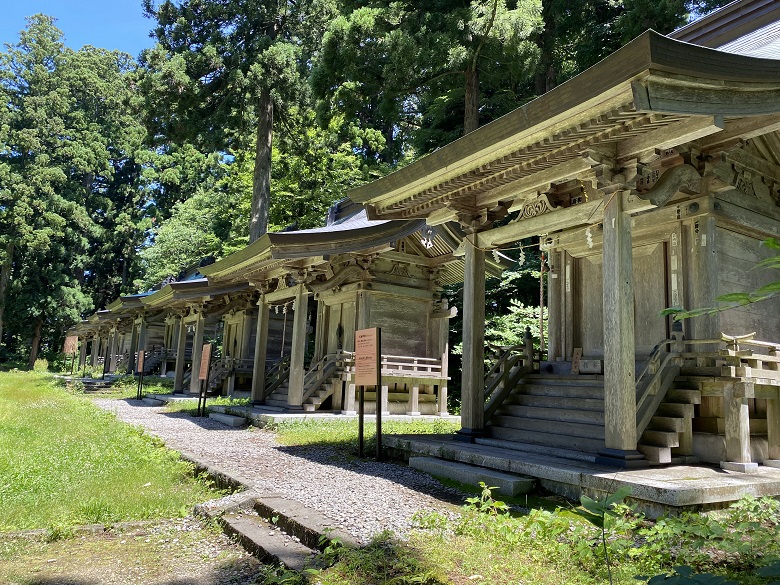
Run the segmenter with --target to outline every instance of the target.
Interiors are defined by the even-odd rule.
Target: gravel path
[[[426,474],[402,465],[349,459],[330,447],[289,447],[278,445],[272,432],[261,430],[233,430],[209,418],[197,419],[182,413],[166,413],[163,408],[149,406],[135,400],[96,399],[95,404],[113,413],[122,421],[144,427],[149,433],[162,439],[170,448],[188,452],[226,472],[249,480],[252,490],[262,495],[279,495],[299,502],[324,514],[360,542],[366,543],[375,535],[387,529],[402,538],[411,529],[411,516],[419,510],[440,511],[451,517],[458,513],[452,502],[463,502],[465,495],[440,483]]]

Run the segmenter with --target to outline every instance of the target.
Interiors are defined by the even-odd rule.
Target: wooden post
[[[82,371],[85,366],[86,362],[87,348],[87,339],[84,337],[80,338],[81,342],[79,350],[79,364],[78,369]]]
[[[138,345],[136,351],[146,351],[147,333],[147,324],[146,319],[142,317],[140,321],[138,332]]]
[[[116,328],[112,330],[110,340],[110,349],[109,353],[110,359],[108,368],[108,372],[113,374],[116,370],[116,364],[118,352],[118,347],[119,333]]]
[[[723,403],[725,421],[725,435],[726,461],[721,462],[721,468],[728,470],[748,473],[756,471],[758,466],[751,461],[748,398],[753,398],[753,383],[737,382],[727,384],[724,390]]]
[[[179,320],[179,325],[176,344],[176,358],[174,374],[174,392],[184,392],[183,384],[186,346],[187,334],[187,330],[184,318],[182,316]]]
[[[137,342],[137,329],[134,319],[131,326],[130,338],[130,342],[128,350],[127,373],[130,374],[135,374],[135,350]]]
[[[476,246],[477,239],[476,234],[468,234],[465,239],[465,253],[463,303],[464,310],[463,319],[462,384],[461,429],[458,433],[459,438],[469,441],[484,434],[484,410],[485,406],[484,387],[484,331],[485,309],[485,252]]]
[[[308,311],[308,294],[303,284],[298,284],[295,299],[291,354],[290,359],[290,373],[288,391],[288,408],[301,409],[303,398],[303,387],[305,374],[304,365],[307,331],[306,331]]]
[[[776,392],[775,397],[767,400],[767,425],[768,459],[764,460],[764,465],[775,467],[780,467],[780,398]]]
[[[93,367],[97,366],[99,353],[100,339],[99,332],[93,336],[91,351],[91,366]]]
[[[718,294],[718,279],[719,269],[716,256],[715,237],[715,219],[711,217],[702,217],[691,222],[687,231],[687,241],[689,253],[689,263],[688,286],[684,287],[688,293],[686,308],[712,307]],[[693,339],[712,339],[720,337],[719,314],[701,316],[687,321],[691,330],[687,333]],[[706,351],[708,346],[700,346],[701,350]]]
[[[637,466],[644,458],[637,450],[636,422],[634,302],[631,224],[631,217],[623,212],[622,193],[618,192],[606,202],[603,235],[603,255],[604,373],[605,447],[597,462],[620,467]]]
[[[251,396],[252,402],[258,404],[264,402],[264,398],[266,367],[266,361],[269,321],[269,307],[261,296],[257,303],[258,307],[256,327],[256,336],[254,352],[253,372]]]
[[[419,385],[416,383],[412,383],[409,395],[409,399],[406,414],[414,416],[420,415],[419,406]]]
[[[554,361],[558,357],[563,357],[560,340],[561,315],[560,308],[561,304],[560,293],[561,289],[560,284],[561,280],[559,263],[560,253],[551,252],[549,261],[550,265],[548,275],[548,299],[547,303],[548,307],[548,361]]]
[[[190,394],[199,394],[200,390],[200,383],[198,376],[201,360],[204,336],[205,320],[202,313],[198,311],[193,339],[192,350],[192,372],[190,382]]]

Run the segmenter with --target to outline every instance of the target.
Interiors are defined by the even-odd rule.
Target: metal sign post
[[[145,351],[139,350],[138,354],[137,363],[137,372],[139,376],[137,392],[137,399],[142,401],[143,395],[143,387],[144,367],[143,369]]]
[[[197,417],[205,416],[206,396],[206,392],[211,362],[212,344],[204,344],[202,349],[201,360],[198,377],[200,382],[199,389],[198,404],[196,412]]]
[[[360,387],[358,443],[359,451],[359,457],[364,458],[364,414],[365,386],[376,386],[376,418],[377,460],[381,459],[381,421],[382,399],[380,356],[380,328],[372,328],[371,329],[357,330],[355,334],[355,384]]]

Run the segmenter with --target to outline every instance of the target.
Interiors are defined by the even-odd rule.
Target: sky
[[[154,21],[143,17],[142,0],[0,0],[0,51],[5,51],[4,43],[18,43],[18,32],[26,26],[25,17],[38,13],[43,13],[56,18],[55,25],[64,33],[66,45],[76,50],[87,44],[111,50],[116,49],[126,52],[136,58],[143,48],[151,47],[153,42],[148,36]]]

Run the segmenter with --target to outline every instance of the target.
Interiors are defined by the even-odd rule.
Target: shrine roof
[[[387,176],[347,192],[352,200],[366,204],[369,219],[426,219],[430,225],[459,219],[459,214],[478,215],[508,201],[510,211],[522,208],[522,195],[541,192],[552,182],[571,179],[607,159],[610,153],[617,153],[617,160],[628,160],[655,148],[666,148],[713,135],[739,137],[735,128],[743,118],[752,118],[757,125],[780,121],[780,61],[732,54],[671,39],[649,30],[592,67],[527,104]]]

